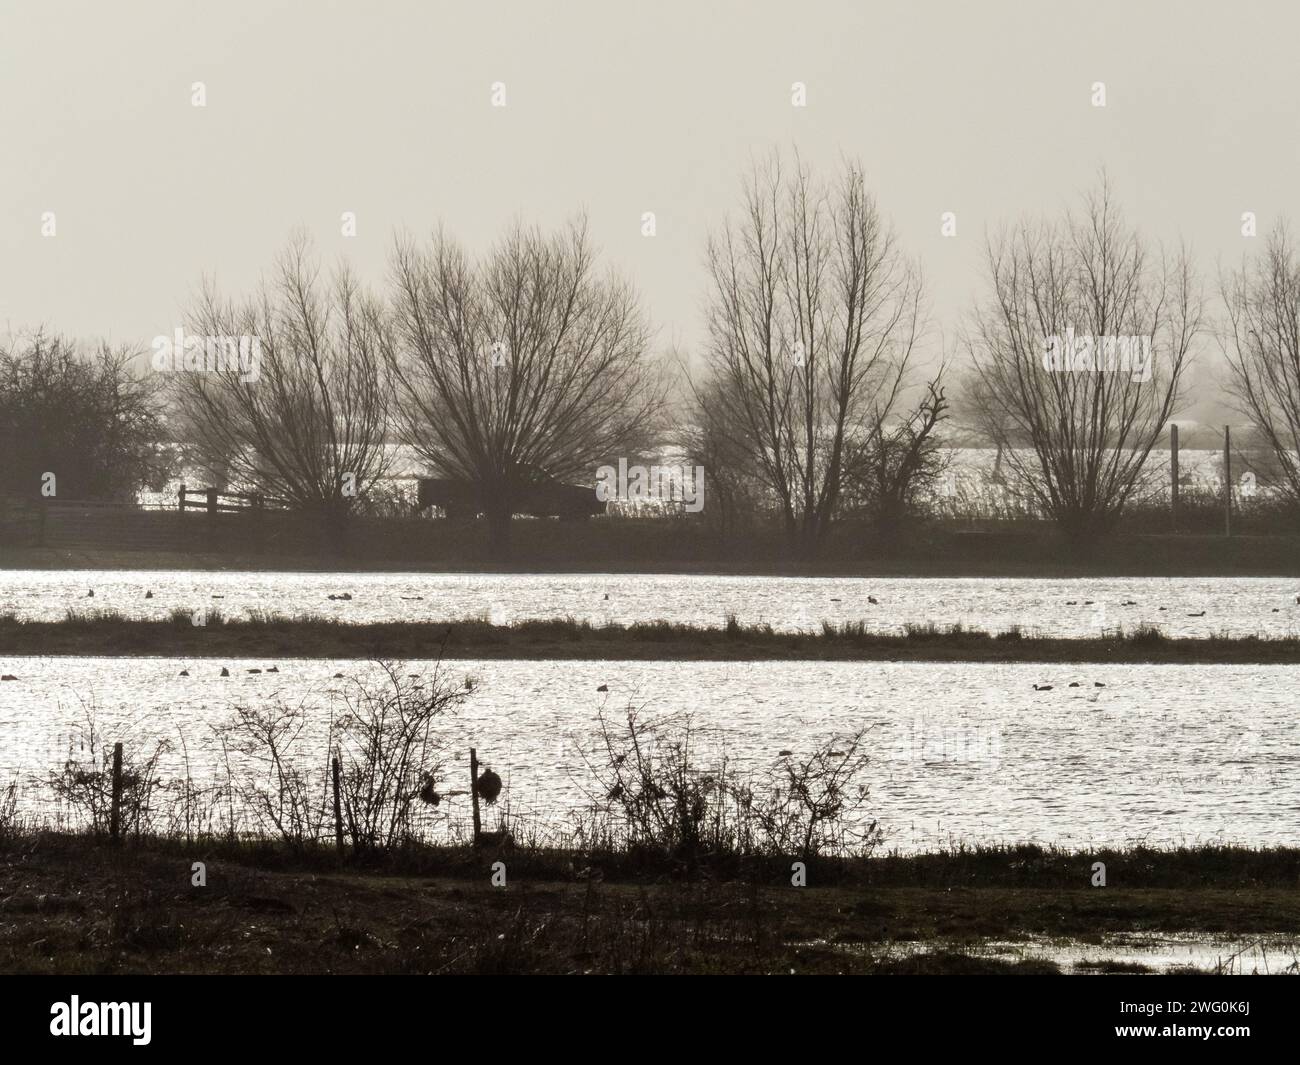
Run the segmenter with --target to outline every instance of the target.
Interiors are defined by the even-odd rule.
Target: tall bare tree
[[[1082,543],[1108,531],[1141,483],[1147,457],[1180,402],[1182,381],[1204,313],[1197,282],[1185,250],[1172,258],[1151,251],[1146,241],[1125,223],[1104,175],[1098,188],[1085,196],[1083,213],[1067,212],[1063,221],[1022,221],[987,245],[990,297],[976,309],[967,341],[980,380],[974,392],[988,436],[999,446],[1012,481],[1073,540]]]
[[[791,548],[810,556],[819,550],[840,506],[847,454],[854,439],[868,438],[894,409],[920,331],[922,286],[918,270],[901,252],[892,231],[881,218],[859,165],[847,162],[834,182],[821,182],[797,158],[789,169],[776,154],[752,168],[744,184],[743,211],[710,237],[707,248],[709,278],[707,366],[709,389],[700,400],[722,407],[711,420],[714,426],[737,435],[730,445],[748,454],[781,514]]]
[[[599,273],[583,219],[552,235],[516,224],[486,256],[476,260],[440,227],[426,248],[404,239],[396,245],[392,266],[397,337],[389,358],[402,436],[436,472],[474,484],[496,551],[508,551],[511,518],[522,488],[549,481],[594,482],[597,467],[613,457],[637,454],[649,441],[665,395],[661,376],[648,357],[650,333],[633,288],[612,273]]]
[[[272,275],[251,298],[241,302],[224,301],[208,283],[188,318],[187,329],[201,338],[220,338],[217,356],[187,370],[179,352],[172,387],[179,430],[199,461],[209,468],[227,470],[236,488],[284,501],[293,507],[319,516],[335,543],[344,533],[346,520],[385,471],[388,407],[383,375],[385,321],[382,303],[365,293],[346,266],[323,279],[305,238],[295,238],[278,260]],[[239,338],[245,338],[245,352],[256,356],[241,363],[221,358]]]
[[[1248,417],[1274,459],[1276,491],[1295,508],[1300,508],[1300,263],[1286,224],[1277,225],[1260,255],[1226,277],[1220,285],[1228,319],[1221,339],[1229,367],[1229,387],[1239,409]]]

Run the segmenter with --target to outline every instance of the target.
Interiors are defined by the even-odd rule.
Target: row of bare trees
[[[505,548],[514,501],[531,482],[590,478],[606,457],[637,453],[651,438],[665,398],[662,379],[650,357],[650,332],[634,291],[626,283],[597,269],[595,252],[581,220],[555,235],[517,226],[480,261],[440,229],[426,248],[401,239],[392,256],[392,299],[382,304],[345,268],[324,279],[304,239],[295,240],[256,295],[241,303],[225,300],[207,285],[191,316],[190,328],[205,337],[258,337],[261,359],[255,375],[235,361],[175,375],[170,392],[175,421],[196,465],[243,489],[311,510],[337,529],[389,469],[392,441],[407,443],[432,472],[474,484],[497,546]]]
[[[747,175],[741,207],[707,238],[706,336],[677,409],[669,411],[669,379],[638,295],[626,280],[601,267],[583,220],[551,234],[517,224],[479,257],[440,229],[427,241],[395,241],[386,295],[376,297],[346,267],[325,275],[304,239],[294,240],[256,293],[235,301],[206,283],[185,324],[189,332],[217,339],[257,337],[257,370],[230,361],[165,376],[166,429],[216,481],[309,510],[334,530],[385,480],[394,443],[406,443],[431,473],[474,485],[495,546],[504,551],[520,494],[539,482],[592,482],[596,468],[674,441],[708,474],[711,512],[723,520],[754,513],[780,522],[793,552],[814,556],[840,518],[864,514],[894,533],[919,508],[944,470],[938,432],[950,414],[943,360],[927,381],[915,372],[929,329],[922,275],[875,204],[860,165],[848,161],[830,179],[774,154]],[[1226,354],[1227,389],[1276,457],[1277,491],[1300,509],[1300,264],[1284,227],[1220,284],[1226,324],[1213,331],[1189,253],[1156,247],[1124,220],[1104,176],[1097,189],[1059,219],[1023,220],[987,239],[987,293],[970,314],[956,346],[970,367],[959,403],[1004,457],[1018,489],[1076,540],[1105,534],[1145,482],[1150,451],[1182,403],[1193,351],[1206,333],[1216,332]],[[22,358],[9,351],[1,361],[20,392]],[[123,418],[141,418],[135,400],[122,405]],[[42,337],[37,362],[54,357]]]

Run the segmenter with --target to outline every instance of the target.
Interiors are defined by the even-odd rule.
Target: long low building
[[[545,484],[524,486],[517,490],[512,512],[537,517],[556,517],[564,519],[582,519],[605,513],[606,504],[598,500],[594,489],[554,482]],[[485,510],[478,486],[471,482],[459,479],[420,477],[418,481],[418,506],[421,511],[433,505],[441,508],[449,519],[470,520]]]

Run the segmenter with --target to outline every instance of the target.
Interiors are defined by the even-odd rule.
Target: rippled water
[[[499,623],[522,619],[570,616],[595,622],[653,620],[718,625],[731,613],[744,622],[765,622],[780,630],[817,629],[822,621],[861,621],[878,630],[899,631],[905,623],[957,623],[998,631],[1014,625],[1048,634],[1076,637],[1146,623],[1158,625],[1170,635],[1294,635],[1300,632],[1300,580],[1293,578],[1089,578],[1083,579],[825,578],[665,575],[557,574],[303,573],[79,570],[75,571],[0,571],[0,611],[35,619],[60,619],[67,610],[113,609],[135,617],[164,617],[175,608],[217,607],[230,617],[256,610],[318,614],[350,621],[433,620],[482,616]],[[349,601],[327,598],[346,593]]]
[[[870,816],[879,819],[892,846],[911,851],[956,842],[1034,841],[1072,846],[1229,841],[1252,845],[1295,845],[1300,817],[1300,666],[971,664],[763,662],[451,661],[441,667],[453,678],[476,677],[479,687],[446,732],[457,752],[452,787],[463,773],[469,743],[506,779],[512,805],[556,822],[583,800],[582,787],[591,782],[579,751],[592,748],[597,713],[644,705],[649,716],[689,712],[704,731],[703,744],[753,769],[770,763],[780,750],[808,751],[819,738],[873,724]],[[231,704],[305,700],[314,710],[305,743],[319,746],[328,714],[344,685],[332,675],[373,669],[368,663],[278,660],[279,674],[248,674],[268,661],[8,657],[0,660],[0,670],[19,678],[0,685],[0,778],[29,782],[66,758],[72,727],[85,717],[81,700],[93,700],[100,727],[142,747],[147,736],[184,737],[195,775],[215,772],[219,754],[207,726],[227,718]],[[1053,691],[1034,691],[1034,683],[1053,684]]]
[[[1056,962],[1066,973],[1091,974],[1116,971],[1121,967],[1132,967],[1129,971],[1163,972],[1192,969],[1222,975],[1300,975],[1300,941],[1292,934],[1237,936],[1207,936],[1197,933],[1121,933],[1102,936],[1095,942],[1037,937],[1011,942],[985,941],[975,945],[965,941],[947,945],[947,949],[1009,961],[1046,959]],[[848,951],[865,951],[882,956],[906,956],[932,953],[939,949],[933,941],[901,942],[864,946],[818,941],[819,946]]]

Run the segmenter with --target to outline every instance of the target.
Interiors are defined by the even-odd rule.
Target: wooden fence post
[[[340,792],[340,781],[341,771],[339,758],[337,754],[333,757],[332,764],[333,792],[333,806],[335,826],[336,847],[341,856],[344,851],[344,841]]]
[[[481,833],[481,824],[478,792],[477,788],[478,768],[476,749],[471,747],[470,755],[471,790],[473,825],[473,843],[477,847]]]
[[[110,820],[110,838],[113,843],[120,842],[121,818],[122,772],[122,762],[123,746],[121,742],[116,742],[114,748],[112,770]]]

